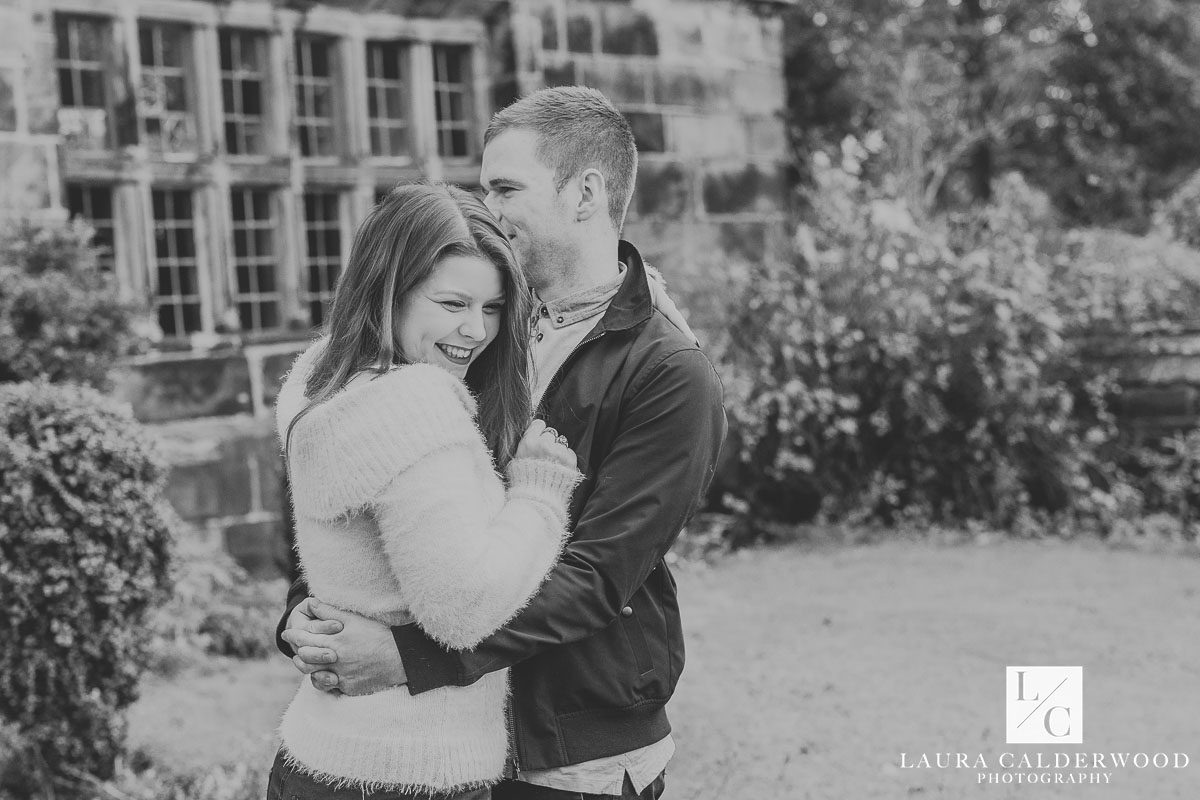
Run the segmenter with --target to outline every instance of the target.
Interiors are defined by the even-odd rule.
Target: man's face
[[[531,285],[536,289],[550,284],[549,277],[576,256],[577,248],[572,239],[576,222],[570,210],[573,187],[569,182],[561,192],[557,188],[553,169],[540,161],[536,154],[537,134],[527,129],[510,129],[498,135],[488,143],[483,152],[480,181],[487,193],[485,202],[510,240]]]

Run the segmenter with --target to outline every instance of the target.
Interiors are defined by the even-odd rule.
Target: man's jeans
[[[622,794],[618,795],[602,795],[573,792],[549,788],[518,781],[505,780],[492,789],[492,800],[660,800],[665,788],[665,772],[659,776],[640,793],[636,792],[630,780],[626,777]]]

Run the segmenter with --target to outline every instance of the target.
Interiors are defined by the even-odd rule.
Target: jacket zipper
[[[513,706],[515,701],[514,696],[514,690],[510,673],[508,677],[509,691],[505,706],[505,719],[509,751],[508,763],[506,771],[512,773],[507,776],[514,780],[519,780],[520,766],[514,718]]]
[[[540,416],[545,406],[546,401],[554,390],[558,389],[563,372],[576,356],[581,349],[604,336],[607,330],[602,329],[592,331],[581,341],[576,345],[560,365],[543,394],[538,407],[535,411],[535,415]]]

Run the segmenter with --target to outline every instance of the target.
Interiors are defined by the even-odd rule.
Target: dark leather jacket
[[[598,324],[568,358],[547,389],[537,414],[569,439],[585,477],[572,498],[573,533],[563,556],[536,597],[510,623],[469,652],[448,652],[413,625],[392,629],[414,694],[449,685],[468,685],[491,671],[511,666],[512,712],[517,765],[523,769],[544,769],[619,754],[656,742],[671,731],[664,706],[672,694],[684,664],[684,644],[674,579],[662,558],[699,505],[712,478],[726,428],[720,381],[706,356],[652,306],[643,263],[634,246],[621,241],[619,257],[628,267],[622,286]],[[289,610],[308,593],[299,581],[289,594]]]

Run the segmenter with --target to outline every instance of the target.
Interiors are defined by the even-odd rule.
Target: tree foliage
[[[851,135],[865,143],[878,140],[877,159],[864,165],[868,172],[909,194],[912,208],[922,213],[988,200],[995,177],[1015,168],[1046,192],[1071,224],[1117,224],[1139,232],[1147,227],[1154,207],[1200,165],[1200,11],[1188,0],[1156,0],[1132,3],[1116,0],[863,0],[847,3],[807,0],[788,13],[786,44],[792,138],[800,162]]]
[[[136,332],[141,310],[119,298],[112,277],[97,266],[97,253],[90,243],[93,232],[83,221],[66,222],[25,220],[16,221],[0,234],[0,383],[44,378],[53,382],[71,381],[107,389],[110,371],[117,358],[138,347],[142,340]]]

